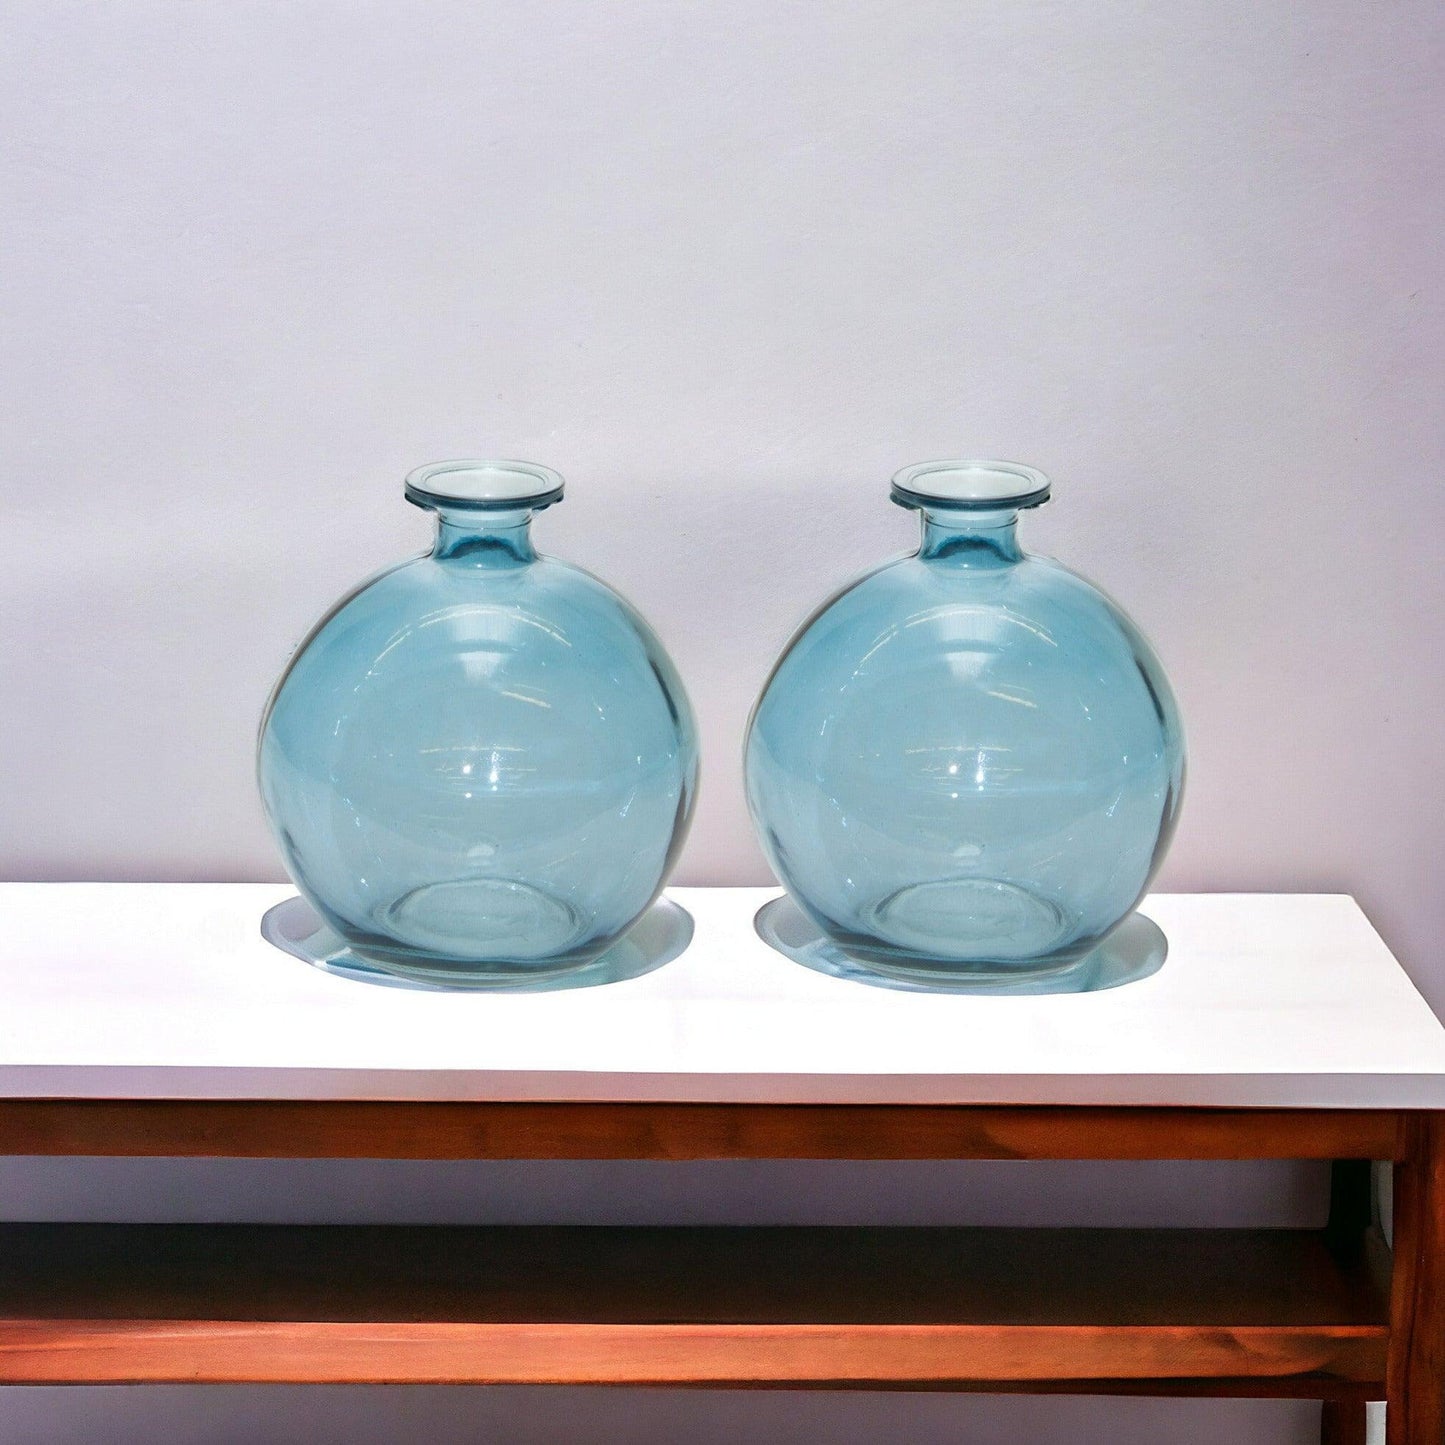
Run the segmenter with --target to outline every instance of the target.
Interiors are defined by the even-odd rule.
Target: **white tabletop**
[[[1153,895],[1142,909],[1169,935],[1170,955],[1157,974],[1105,992],[1016,997],[929,995],[880,989],[815,973],[772,951],[754,935],[752,916],[777,889],[672,889],[671,896],[695,916],[696,938],[681,958],[646,976],[595,988],[530,994],[441,993],[387,988],[330,976],[271,946],[257,931],[264,910],[292,894],[287,886],[234,884],[0,884],[0,1097],[367,1098],[372,1099],[1024,1103],[1445,1108],[1445,1032],[1353,900],[1341,895]]]

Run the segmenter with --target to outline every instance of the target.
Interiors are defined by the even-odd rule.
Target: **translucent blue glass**
[[[922,512],[922,547],[850,584],[815,613],[786,647],[753,712],[745,748],[749,805],[766,855],[793,900],[828,939],[871,968],[945,987],[952,981],[1065,969],[1077,963],[1129,917],[1164,858],[1175,825],[1184,778],[1184,746],[1177,706],[1157,656],[1123,612],[1094,586],[1051,560],[1025,555],[1016,541],[1017,512],[1048,499],[1049,481],[1033,469],[995,462],[946,462],[911,467],[894,478],[893,501]]]
[[[654,633],[626,602],[590,574],[533,551],[531,515],[562,498],[562,479],[546,468],[515,462],[451,462],[420,469],[407,478],[406,497],[440,517],[434,550],[372,578],[336,605],[307,637],[274,689],[261,726],[257,770],[264,807],[292,878],[323,919],[362,959],[396,975],[462,985],[551,976],[586,967],[626,933],[655,900],[681,847],[691,815],[698,769],[695,724],[679,677]]]

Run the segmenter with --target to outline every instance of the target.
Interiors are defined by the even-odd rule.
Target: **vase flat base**
[[[419,954],[440,957],[465,956],[469,945],[484,936],[491,954],[545,965],[545,960],[564,955],[571,943],[586,933],[585,921],[569,903],[533,886],[510,878],[457,878],[423,885],[405,894],[385,909],[386,932]],[[404,958],[397,961],[404,970],[408,965]]]
[[[380,964],[355,951],[300,896],[294,896],[268,910],[261,920],[261,934],[272,945],[320,970],[350,980],[391,987],[451,992],[539,992],[597,986],[643,976],[679,956],[692,940],[694,924],[690,913],[668,898],[657,901],[625,935],[594,959],[550,968],[544,961],[524,961],[513,966],[465,967],[444,959],[429,967],[423,959],[414,964]]]
[[[852,954],[819,929],[786,894],[765,904],[755,917],[755,931],[772,948],[797,963],[826,975],[889,989],[933,993],[1002,995],[1085,993],[1114,988],[1143,979],[1158,971],[1167,957],[1168,941],[1159,926],[1142,914],[1132,914],[1107,939],[1076,960],[1059,965],[1036,965],[1028,962],[910,968]]]
[[[979,953],[995,950],[1000,960],[1017,959],[1022,964],[1030,959],[1048,956],[1067,934],[1066,916],[1051,900],[1005,881],[982,878],[951,878],[911,885],[893,892],[872,910],[872,919],[880,935],[893,941],[901,951],[926,959],[962,935],[978,941]]]

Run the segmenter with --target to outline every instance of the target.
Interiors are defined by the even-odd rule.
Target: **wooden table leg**
[[[1375,1223],[1373,1167],[1368,1160],[1335,1160],[1332,1167],[1329,1214],[1325,1233],[1332,1252],[1341,1259],[1354,1260],[1365,1249],[1366,1233]],[[1321,1445],[1367,1445],[1367,1415],[1364,1401],[1335,1401],[1323,1402],[1320,1435]]]
[[[1395,1165],[1393,1264],[1390,1337],[1387,1376],[1387,1445],[1445,1445],[1445,1114],[1421,1112],[1407,1116],[1405,1157]]]
[[[1320,1437],[1322,1445],[1367,1445],[1367,1420],[1365,1403],[1361,1401],[1325,1401],[1323,1405]]]

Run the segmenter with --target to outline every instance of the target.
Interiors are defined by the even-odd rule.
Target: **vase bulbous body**
[[[765,854],[796,904],[841,948],[883,971],[934,982],[1065,969],[1096,947],[1132,912],[1164,858],[1181,802],[1185,750],[1176,703],[1156,654],[1122,611],[1090,583],[1051,560],[1025,555],[1015,539],[1017,511],[1048,499],[1047,478],[1015,464],[953,462],[911,467],[894,478],[893,500],[923,513],[921,549],[852,583],[815,613],[786,647],[754,709],[745,746],[748,801]]]
[[[302,643],[272,693],[261,726],[257,770],[264,808],[292,878],[323,919],[362,957],[389,973],[464,986],[557,974],[586,966],[624,935],[656,899],[685,837],[696,789],[696,728],[679,676],[652,630],[626,602],[590,574],[533,551],[531,515],[561,498],[561,478],[525,462],[438,463],[408,476],[407,498],[440,515],[434,550],[377,576],[337,604]]]

